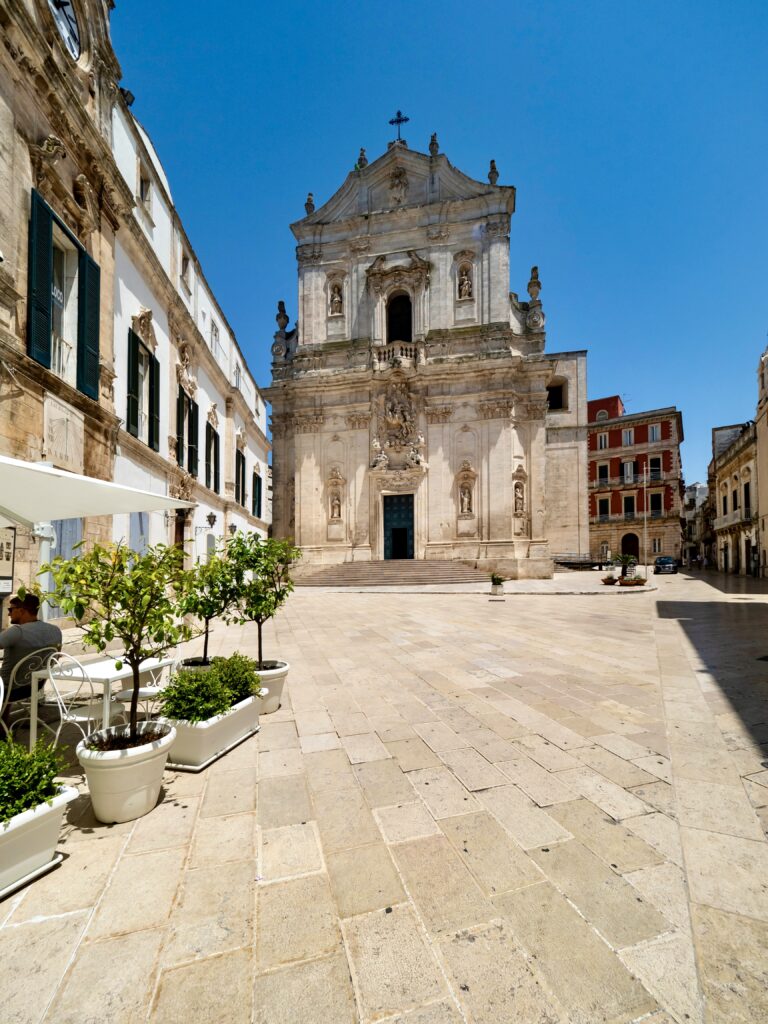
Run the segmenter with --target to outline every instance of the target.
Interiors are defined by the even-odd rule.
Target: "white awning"
[[[158,511],[194,508],[192,503],[105,481],[72,473],[42,464],[31,463],[0,456],[0,527],[23,525],[30,528],[36,523],[65,519],[136,512]]]

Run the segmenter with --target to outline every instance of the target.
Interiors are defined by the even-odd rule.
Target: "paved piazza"
[[[92,821],[85,796],[75,804],[59,848],[67,855],[62,867],[0,906],[1,1022],[94,1022],[338,1024],[380,1021],[402,1024],[549,1024],[755,1022],[768,1020],[768,790],[768,652],[768,594],[763,584],[683,575],[660,578],[655,594],[513,595],[498,603],[481,594],[369,594],[299,590],[270,632],[268,651],[291,660],[289,702],[263,722],[261,733],[200,775],[168,773],[163,802],[152,814],[134,823],[105,827]],[[214,638],[220,651],[254,651],[255,635],[219,629]]]

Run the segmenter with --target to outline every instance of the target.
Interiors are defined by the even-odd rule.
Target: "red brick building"
[[[651,564],[660,554],[681,558],[682,532],[682,512],[684,488],[679,447],[683,439],[682,415],[675,406],[627,415],[619,395],[588,401],[588,438],[590,525],[590,553],[593,560],[603,560],[621,554],[630,554]],[[647,536],[647,552],[643,547]]]

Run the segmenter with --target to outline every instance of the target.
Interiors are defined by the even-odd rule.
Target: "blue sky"
[[[387,122],[399,106],[412,118],[403,133],[412,148],[425,151],[433,131],[452,164],[483,181],[494,157],[503,183],[518,187],[511,239],[511,289],[524,294],[531,264],[539,265],[549,351],[587,348],[589,398],[620,393],[629,412],[677,404],[684,417],[683,465],[687,482],[705,478],[712,426],[754,418],[757,362],[768,333],[768,190],[768,5],[762,0],[674,2],[609,0],[505,2],[342,3],[207,3],[202,0],[119,0],[112,17],[113,40],[126,85],[136,96],[133,111],[151,135],[170,178],[175,203],[217,297],[261,386],[268,384],[277,299],[285,299],[289,315],[296,316],[295,242],[287,225],[300,217],[308,190],[320,205],[342,183],[363,145],[374,160],[394,135]]]

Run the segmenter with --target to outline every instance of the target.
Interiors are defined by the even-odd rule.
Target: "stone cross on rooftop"
[[[409,117],[403,115],[401,111],[397,110],[395,117],[389,120],[389,125],[397,125],[397,140],[401,142],[401,126],[404,124],[409,122]]]

